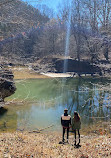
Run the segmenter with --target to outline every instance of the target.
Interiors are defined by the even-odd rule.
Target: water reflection
[[[8,109],[1,107],[0,110],[0,119],[8,110]]]
[[[0,108],[0,131],[8,131],[12,130],[10,131],[16,130],[17,126],[17,116],[15,111],[13,111],[15,110],[11,108],[13,107],[9,107],[5,108]]]
[[[63,104],[66,104],[69,110],[71,115],[72,115],[73,111],[75,111],[75,110],[79,112],[81,116],[83,121],[86,125],[93,122],[95,118],[96,121],[101,119],[106,120],[110,119],[111,117],[111,102],[110,98],[111,94],[110,87],[111,85],[109,80],[108,82],[104,79],[97,79],[99,80],[93,79],[78,79],[73,90],[69,90],[66,95]]]
[[[69,110],[69,114],[73,115],[73,113],[75,110],[79,112],[81,116],[82,120],[82,124],[83,126],[88,125],[95,122],[96,121],[103,120],[108,121],[106,120],[111,119],[111,90],[110,92],[111,85],[111,81],[105,78],[101,79],[87,78],[78,78],[70,79],[71,78],[67,79],[64,85],[63,84],[62,79],[43,79],[27,80],[19,82],[16,83],[17,88],[17,92],[11,97],[8,99],[17,102],[16,105],[12,105],[8,106],[8,110],[7,115],[4,115],[1,119],[1,120],[5,119],[12,120],[10,121],[15,120],[15,126],[16,128],[27,129],[31,129],[44,128],[48,126],[53,124],[54,126],[50,129],[53,130],[59,130],[60,128],[60,119],[61,115],[63,112],[66,106]],[[24,101],[22,105],[18,104],[20,101]]]

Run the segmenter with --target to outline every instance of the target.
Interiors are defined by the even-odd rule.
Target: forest
[[[110,0],[72,0],[70,5],[67,0],[64,1],[64,3],[60,3],[59,5],[57,14],[55,15],[51,9],[43,5],[37,5],[33,7],[27,3],[19,0],[9,1],[11,3],[2,4],[4,1],[0,3],[0,51],[2,59],[6,59],[8,56],[8,60],[13,63],[17,63],[21,61],[25,63],[30,62],[36,61],[40,58],[53,55],[60,56],[64,56],[65,47],[66,43],[66,36],[68,21],[69,13],[71,9],[70,35],[69,50],[69,56],[79,61],[82,60],[88,60],[92,63],[95,62],[102,61],[106,63],[110,62],[111,58],[111,4]]]

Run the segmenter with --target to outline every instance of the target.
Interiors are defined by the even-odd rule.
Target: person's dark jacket
[[[69,126],[70,124],[71,126],[71,116],[66,113],[64,113],[61,117],[61,125],[64,127],[68,128]]]

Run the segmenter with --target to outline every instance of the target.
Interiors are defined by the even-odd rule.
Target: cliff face
[[[67,71],[70,72],[74,72],[80,74],[89,74],[100,73],[101,71],[102,70],[98,67],[91,64],[90,62],[86,61],[79,61],[71,59],[67,59],[63,60],[64,59],[58,59],[55,63],[55,67],[58,73],[59,72],[63,72],[64,68],[64,63],[68,64],[67,65],[67,68],[66,73]]]
[[[4,101],[5,98],[11,95],[15,92],[16,89],[15,84],[13,80],[13,76],[14,77],[11,71],[2,69],[0,71],[0,102]]]
[[[42,72],[53,72],[62,73],[64,72],[64,65],[65,67],[64,63],[68,64],[67,65],[66,67],[68,68],[66,69],[65,72],[71,72],[79,74],[77,75],[88,74],[92,74],[90,75],[97,74],[102,75],[101,68],[99,66],[93,65],[89,62],[87,61],[79,61],[69,58],[70,59],[58,58],[53,58],[49,57],[51,58],[45,58],[42,60],[38,61],[38,63],[33,66],[32,66],[35,71]]]

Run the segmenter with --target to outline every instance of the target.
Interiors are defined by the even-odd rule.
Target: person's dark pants
[[[67,130],[67,140],[69,136],[69,128],[64,128],[63,126],[63,142],[64,140],[65,130]]]
[[[76,129],[74,130],[75,140],[75,144],[73,145],[76,145]],[[79,129],[77,129],[79,138],[79,143],[77,144],[80,144],[80,136]]]

